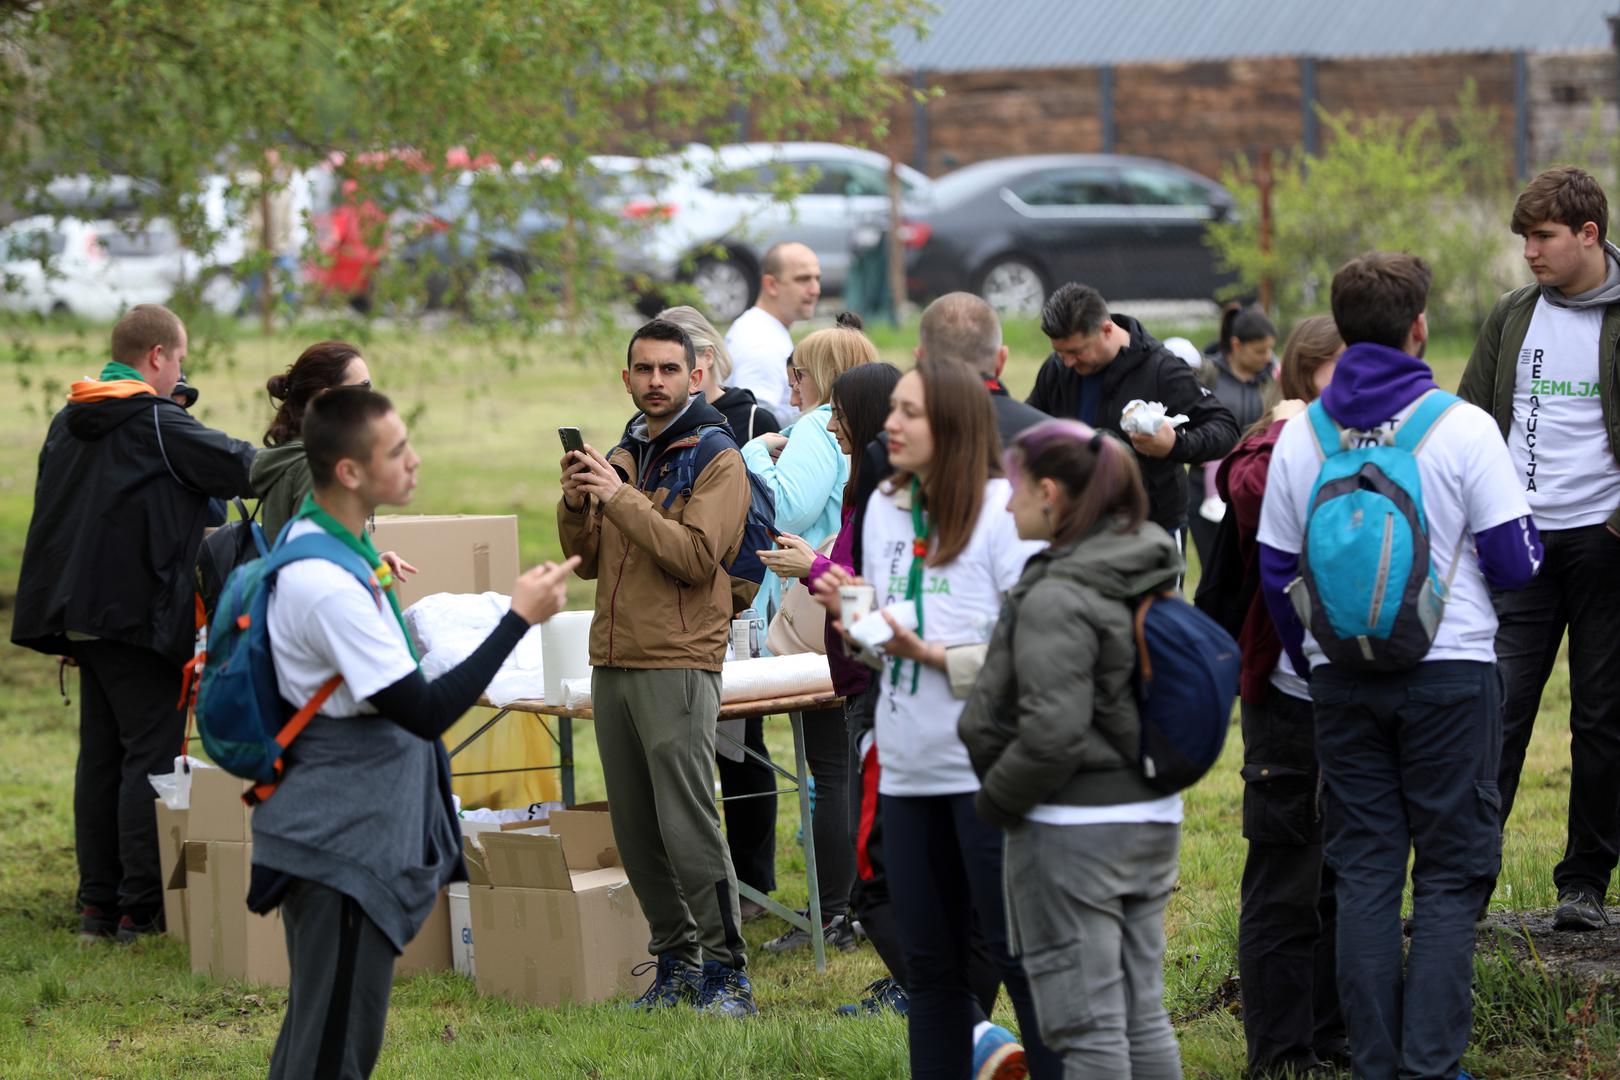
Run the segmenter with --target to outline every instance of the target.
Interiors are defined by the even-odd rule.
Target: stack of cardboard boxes
[[[279,911],[263,917],[249,912],[245,902],[250,883],[252,860],[251,810],[240,800],[247,783],[213,767],[193,770],[189,810],[172,811],[158,801],[160,850],[166,882],[165,909],[169,935],[189,942],[191,970],[218,978],[284,986],[289,980],[284,930]],[[452,969],[447,896],[442,891],[432,914],[396,964],[396,976]]]

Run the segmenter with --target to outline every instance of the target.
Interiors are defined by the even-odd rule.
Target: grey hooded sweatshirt
[[[1079,541],[1035,555],[1005,601],[982,668],[957,727],[981,783],[980,812],[1002,824],[1014,824],[1038,804],[1107,805],[1152,800],[1163,796],[1143,779],[1138,762],[1140,723],[1132,678],[1136,660],[1131,599],[1172,582],[1183,566],[1176,544],[1163,529],[1149,521],[1125,533],[1113,521],[1102,523]]]

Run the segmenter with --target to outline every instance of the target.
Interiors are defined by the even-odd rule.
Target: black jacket
[[[780,424],[772,411],[765,406],[758,404],[752,391],[744,388],[731,387],[725,390],[721,397],[711,403],[725,418],[739,447],[758,435],[781,431]]]
[[[1219,459],[1235,446],[1241,434],[1232,413],[1198,381],[1192,369],[1128,316],[1112,315],[1112,321],[1130,334],[1129,343],[1100,374],[1102,381],[1096,427],[1126,438],[1119,427],[1124,407],[1134,399],[1163,402],[1169,415],[1186,414],[1190,420],[1178,430],[1177,442],[1167,458],[1158,459],[1137,455],[1149,499],[1151,520],[1172,533],[1185,525],[1186,513],[1185,465]],[[1054,352],[1041,367],[1027,403],[1054,417],[1079,418],[1081,377],[1064,365]]]
[[[179,664],[192,655],[195,629],[195,566],[211,497],[251,496],[249,473],[255,450],[251,445],[204,426],[173,401],[146,394],[89,402],[71,401],[53,418],[40,454],[33,515],[29,525],[19,579],[12,642],[50,654],[68,655],[68,631],[150,649]]]

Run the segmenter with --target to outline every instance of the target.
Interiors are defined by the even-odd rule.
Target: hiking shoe
[[[823,926],[825,944],[842,952],[852,952],[859,946],[854,931],[847,916],[836,916]],[[763,947],[766,951],[778,954],[791,951],[810,945],[810,934],[801,927],[793,927],[780,936],[765,943]]]
[[[1591,931],[1601,929],[1609,925],[1610,921],[1604,909],[1601,895],[1597,890],[1580,886],[1570,886],[1560,892],[1554,922],[1554,931]]]
[[[630,1004],[630,1008],[647,1011],[659,1008],[670,1008],[685,1004],[697,1005],[704,977],[698,968],[677,955],[665,953],[653,961],[646,962],[632,969],[632,977],[638,977],[652,967],[656,968],[655,978],[644,993]]]
[[[129,945],[142,938],[162,934],[165,928],[161,912],[147,920],[138,921],[126,914],[121,917],[117,925],[116,940],[120,945]]]
[[[972,1071],[973,1080],[1023,1080],[1029,1075],[1024,1050],[1008,1029],[983,1020],[975,1029]]]
[[[699,1012],[731,1018],[743,1018],[756,1015],[758,1010],[753,997],[751,982],[743,970],[729,967],[718,961],[706,961],[703,967],[701,992],[697,1005]]]
[[[848,1017],[872,1017],[889,1010],[903,1017],[909,1014],[909,996],[903,987],[891,977],[885,977],[866,986],[866,994],[859,1003],[839,1006],[835,1011],[836,1015]]]
[[[94,906],[84,906],[81,911],[80,940],[82,944],[93,944],[116,937],[119,927],[119,920],[102,909]]]
[[[756,920],[766,915],[769,911],[764,905],[747,897],[742,897],[739,902],[740,921],[745,924]]]

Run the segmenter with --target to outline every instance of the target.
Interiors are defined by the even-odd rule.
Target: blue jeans
[[[913,1080],[967,1080],[972,1070],[972,1030],[980,1015],[970,976],[973,930],[976,923],[1000,972],[1017,1016],[1030,1074],[1036,1080],[1059,1080],[1062,1064],[1041,1041],[1029,984],[1020,961],[1009,953],[1003,887],[1003,832],[976,817],[971,793],[939,796],[880,796],[890,893],[908,970],[910,1061]]]
[[[1339,988],[1356,1077],[1368,1080],[1449,1080],[1457,1075],[1470,1030],[1475,921],[1500,865],[1501,841],[1497,779],[1502,744],[1500,687],[1494,664],[1439,660],[1394,674],[1367,674],[1321,665],[1311,675],[1319,759],[1327,796],[1324,802],[1325,859],[1337,876]],[[1414,925],[1403,978],[1400,906],[1409,853],[1415,853],[1412,871]]]

